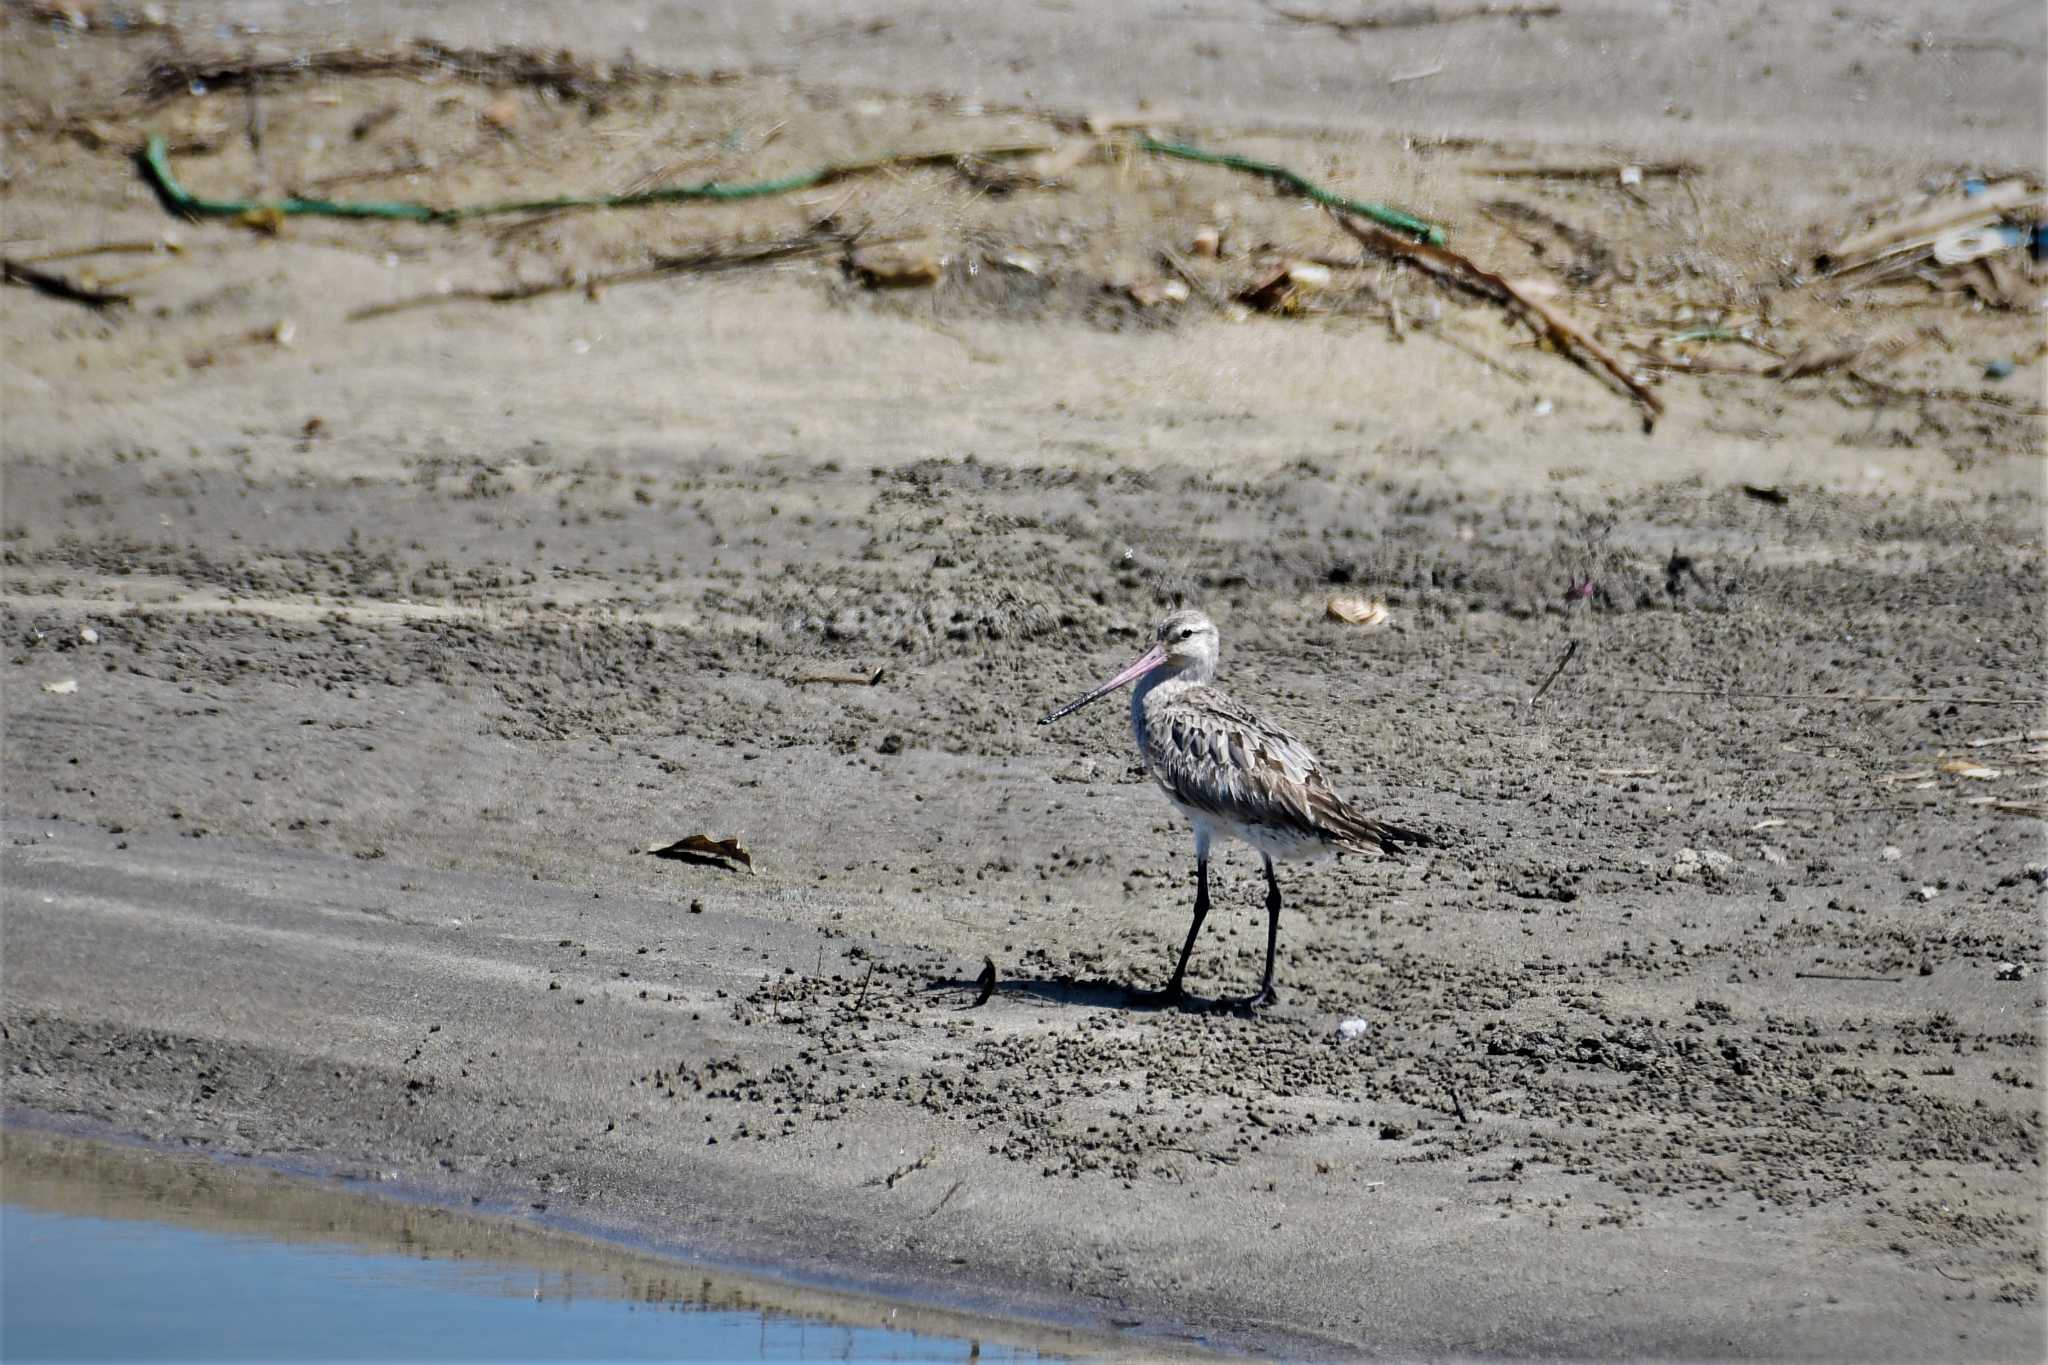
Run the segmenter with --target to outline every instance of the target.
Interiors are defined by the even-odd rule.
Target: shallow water
[[[1063,1331],[696,1266],[500,1217],[467,1215],[273,1171],[28,1131],[0,1131],[0,1360],[401,1360],[1041,1360],[1095,1353]]]
[[[434,1260],[199,1231],[162,1223],[52,1213],[11,1204],[0,1211],[0,1355],[10,1361],[106,1359],[434,1359],[967,1360],[978,1350],[972,1341],[745,1310],[623,1300],[616,1285],[588,1283],[589,1277],[486,1262]],[[980,1360],[1039,1359],[1038,1355],[982,1346]]]

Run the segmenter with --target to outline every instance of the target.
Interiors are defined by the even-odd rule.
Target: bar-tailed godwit
[[[1170,1002],[1181,998],[1190,954],[1209,909],[1208,864],[1211,841],[1218,836],[1247,842],[1262,855],[1267,885],[1268,936],[1262,987],[1245,1005],[1271,1004],[1281,899],[1273,863],[1348,852],[1376,858],[1397,854],[1401,846],[1432,843],[1425,835],[1365,816],[1332,789],[1313,754],[1286,730],[1253,714],[1212,685],[1220,652],[1217,628],[1201,611],[1181,610],[1168,615],[1158,626],[1153,647],[1107,682],[1040,719],[1046,725],[1135,681],[1130,708],[1133,733],[1144,768],[1192,825],[1198,873],[1193,918],[1175,970],[1162,995]]]

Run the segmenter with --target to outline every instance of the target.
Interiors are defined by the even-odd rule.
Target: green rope
[[[890,157],[846,166],[833,166],[772,180],[742,184],[707,182],[693,185],[661,187],[619,195],[573,195],[442,208],[411,202],[337,201],[291,197],[275,200],[220,200],[196,196],[179,183],[168,164],[166,140],[160,135],[151,135],[140,158],[144,174],[167,207],[184,215],[210,217],[240,217],[252,214],[400,220],[435,223],[452,223],[487,216],[575,209],[609,209],[688,201],[731,201],[776,195],[809,188],[836,178],[911,160],[942,160],[969,153],[937,153],[917,158]],[[986,149],[975,156],[1012,155],[1035,147]]]
[[[1210,152],[1182,144],[1163,142],[1148,136],[1140,139],[1139,147],[1147,152],[1224,167],[1270,178],[1319,204],[1364,217],[1393,229],[1407,233],[1431,245],[1443,245],[1446,236],[1443,228],[1382,204],[1346,198],[1320,186],[1288,168],[1231,154]]]

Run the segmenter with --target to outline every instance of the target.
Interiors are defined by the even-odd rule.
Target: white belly
[[[1335,854],[1339,850],[1324,840],[1269,826],[1244,824],[1208,811],[1187,806],[1168,795],[1166,799],[1190,821],[1194,829],[1198,850],[1205,853],[1212,840],[1218,838],[1231,839],[1248,844],[1262,855],[1276,862],[1312,860]]]

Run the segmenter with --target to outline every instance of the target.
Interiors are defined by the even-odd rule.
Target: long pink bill
[[[1166,655],[1164,645],[1156,645],[1111,679],[1079,698],[1041,717],[1039,724],[1049,724],[1119,689],[1150,672],[1165,662]]]

